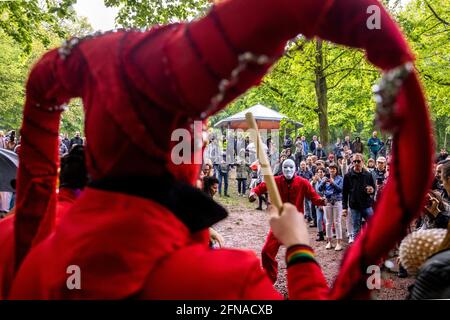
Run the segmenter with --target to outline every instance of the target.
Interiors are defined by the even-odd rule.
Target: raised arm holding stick
[[[264,181],[256,187],[251,190],[250,197],[250,201],[255,198],[255,195],[260,195],[268,192],[275,209],[271,209],[271,225],[272,229],[270,230],[261,254],[263,267],[267,272],[273,283],[277,280],[278,265],[276,258],[280,245],[283,244],[289,247],[294,244],[300,243],[305,245],[309,245],[309,238],[303,214],[304,208],[304,201],[305,197],[309,199],[316,205],[325,205],[324,200],[314,190],[307,180],[295,175],[296,169],[295,162],[289,159],[282,162],[282,169],[283,175],[275,177],[273,175],[266,154],[261,146],[262,144],[256,121],[251,113],[247,113],[246,117],[248,125],[251,131],[251,135],[257,148],[257,153],[264,177]],[[278,211],[281,220],[290,220],[293,225],[299,225],[299,230],[290,230],[291,228],[280,228],[280,223],[275,214]],[[283,210],[287,207],[292,208],[286,215]],[[288,202],[296,206],[289,206]],[[290,215],[296,214],[295,218]],[[290,236],[288,230],[292,233]]]

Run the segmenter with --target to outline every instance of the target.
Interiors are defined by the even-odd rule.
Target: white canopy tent
[[[266,107],[260,104],[258,104],[247,109],[226,118],[216,123],[214,127],[218,128],[241,129],[248,129],[245,116],[246,113],[251,112],[253,115],[260,129],[280,129],[280,123],[282,119],[286,119],[288,117],[276,111]],[[300,123],[299,126],[303,126]]]

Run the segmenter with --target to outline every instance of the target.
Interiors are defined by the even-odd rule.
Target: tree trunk
[[[445,150],[449,150],[447,148],[447,140],[448,130],[449,132],[448,128],[445,128],[444,133],[444,141],[442,149],[443,147]]]
[[[318,111],[320,134],[320,140],[324,148],[329,145],[329,135],[328,112],[327,87],[326,77],[324,73],[324,64],[323,57],[322,40],[316,40],[316,55],[315,78],[315,88],[318,106]]]

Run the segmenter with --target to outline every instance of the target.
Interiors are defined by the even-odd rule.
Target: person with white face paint
[[[288,159],[282,163],[282,172],[284,176],[287,180],[292,180],[292,179],[294,176],[296,170],[296,166],[294,161],[290,159]]]
[[[295,161],[288,159],[282,163],[282,171],[283,175],[274,177],[283,203],[287,202],[294,204],[300,213],[304,213],[304,206],[305,198],[310,199],[313,204],[319,206],[325,205],[325,199],[319,196],[309,182],[309,181],[295,174],[296,170]],[[276,258],[281,243],[276,239],[271,230],[270,230],[261,254],[263,267],[266,271],[273,283],[275,283],[277,278],[278,266]],[[265,182],[261,182],[257,187],[253,188],[249,196],[249,200],[252,202],[256,200],[257,196],[267,193],[267,187]]]

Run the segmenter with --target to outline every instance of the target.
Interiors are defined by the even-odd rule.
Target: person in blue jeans
[[[357,153],[353,155],[353,168],[344,177],[343,187],[342,212],[345,218],[349,207],[353,224],[353,235],[351,235],[352,239],[358,235],[361,229],[362,219],[366,221],[372,216],[373,212],[372,205],[373,207],[373,197],[376,190],[376,186],[372,174],[364,168],[364,160],[361,154]]]
[[[224,183],[224,195],[225,197],[229,197],[228,192],[228,179],[230,168],[231,165],[226,163],[225,159],[223,159],[220,164],[219,167],[218,177],[219,183],[219,196],[223,195],[222,194],[222,183]]]
[[[318,234],[316,240],[317,241],[323,241],[325,240],[324,235],[324,211],[322,206],[315,206],[316,216],[317,226],[318,230]],[[324,192],[319,189],[320,183],[325,177],[325,173],[323,168],[318,168],[315,175],[313,176],[312,181],[311,183],[316,192],[322,197],[324,196]]]
[[[309,220],[308,221],[308,222],[312,222],[312,226],[316,227],[316,222],[313,215],[313,207],[314,207],[309,199],[305,199],[304,207],[305,219]],[[312,177],[313,177],[313,173],[309,170],[305,161],[301,161],[300,164],[299,171],[298,169],[297,175],[309,181],[311,181]]]

